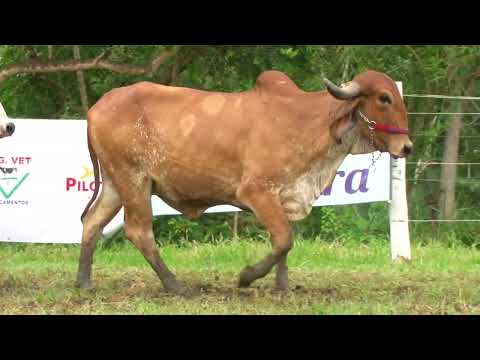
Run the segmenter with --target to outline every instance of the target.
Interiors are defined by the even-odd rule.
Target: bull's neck
[[[361,143],[361,137],[357,127],[356,127],[344,135],[340,144],[333,140],[329,144],[326,157],[333,160],[335,159],[341,163],[348,155],[353,153],[356,149],[358,152],[358,144]]]
[[[343,136],[341,144],[338,144],[332,137],[329,144],[328,153],[342,158],[343,159],[350,154],[367,154],[375,150],[370,146],[369,141],[364,138],[361,133],[358,120],[357,121],[357,125],[351,130]],[[327,91],[319,91],[306,93],[310,103],[314,104],[314,111],[321,113],[328,109],[328,115],[324,124],[318,124],[320,131],[328,131],[335,120],[337,120],[334,115],[336,112],[336,107],[340,107],[342,105],[342,101],[334,99]],[[318,134],[319,132],[314,132]]]

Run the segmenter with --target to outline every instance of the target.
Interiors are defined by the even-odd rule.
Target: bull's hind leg
[[[275,282],[276,282],[276,289],[282,291],[288,290],[288,273],[287,258],[287,254],[286,254],[282,256],[281,256],[279,261],[278,262],[277,266]]]
[[[287,255],[293,246],[293,240],[290,223],[278,197],[262,186],[254,184],[249,184],[241,187],[238,192],[238,198],[254,212],[257,217],[263,224],[270,233],[273,249],[272,253],[253,266],[248,266],[241,272],[239,282],[239,287],[247,287],[254,281],[259,278],[266,276],[271,270],[273,266],[278,264],[276,282],[276,287],[281,290],[286,290],[288,285],[287,262]]]
[[[161,258],[157,247],[154,240],[153,226],[152,221],[153,220],[151,202],[151,180],[147,178],[139,179],[139,175],[136,174],[137,184],[129,186],[125,186],[120,189],[121,197],[125,207],[125,232],[126,236],[140,251],[159,277],[166,291],[179,294],[186,293],[186,288],[181,285],[176,279],[175,275],[171,272]]]
[[[102,233],[103,229],[113,218],[117,214],[121,207],[121,201],[116,189],[106,174],[102,170],[102,175],[103,183],[101,193],[94,205],[85,216],[83,223],[83,231],[81,247],[81,251],[77,276],[76,286],[82,288],[91,288],[91,271],[93,256],[97,242]]]

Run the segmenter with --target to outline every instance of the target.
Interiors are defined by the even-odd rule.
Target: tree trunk
[[[441,170],[440,196],[439,201],[439,218],[442,220],[451,220],[455,219],[456,207],[455,188],[455,184],[457,176],[457,165],[453,163],[458,162],[459,144],[459,138],[461,130],[463,126],[462,115],[454,115],[445,141],[443,158],[442,161],[443,162]],[[461,103],[457,108],[461,113],[464,106],[463,107]]]
[[[77,73],[77,77],[78,81],[80,94],[81,98],[82,107],[85,115],[87,114],[89,107],[87,91],[85,79],[84,74],[82,70],[79,70],[75,73]],[[80,62],[81,60],[80,51],[80,47],[77,45],[73,45],[74,54],[74,58],[75,60]]]
[[[177,79],[179,72],[179,64],[180,60],[178,59],[179,58],[175,59],[173,64],[172,67],[170,77],[169,85],[174,86],[177,84]]]
[[[462,115],[454,115],[448,131],[446,141],[445,139],[444,152],[442,162],[440,186],[439,207],[439,220],[454,220],[456,216],[456,195],[455,193],[457,173],[457,165],[459,153],[460,134],[463,126]],[[465,100],[453,100],[457,102],[457,106],[451,107],[459,113],[467,112],[469,105]],[[470,95],[475,88],[475,80],[471,79],[466,90],[467,94],[465,95]]]
[[[239,213],[237,212],[234,213],[233,231],[233,235],[234,239],[237,239],[238,237],[238,219]]]

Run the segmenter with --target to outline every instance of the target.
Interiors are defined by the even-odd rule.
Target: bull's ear
[[[342,138],[351,130],[356,126],[357,120],[353,113],[355,109],[358,104],[358,100],[344,103],[335,116],[336,120],[332,124],[330,130],[333,137],[338,144],[342,144]]]
[[[332,125],[331,129],[331,133],[337,144],[342,144],[342,139],[355,125],[355,117],[351,115],[353,114],[349,114],[339,119]]]

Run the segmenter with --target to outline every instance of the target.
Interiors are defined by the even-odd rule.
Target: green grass
[[[161,249],[162,257],[181,280],[192,289],[192,295],[187,298],[166,294],[154,273],[138,251],[128,244],[107,249],[101,247],[96,251],[93,269],[94,290],[81,290],[74,288],[79,250],[78,245],[0,245],[0,313],[5,314],[480,314],[480,251],[464,247],[449,247],[433,243],[424,246],[416,245],[412,250],[413,262],[394,265],[390,260],[389,244],[353,245],[315,241],[297,240],[289,258],[290,278],[290,292],[280,294],[272,290],[274,273],[254,283],[249,289],[237,289],[236,284],[238,274],[245,265],[255,263],[270,250],[268,244],[239,239],[214,245],[193,243],[186,246],[165,245]]]

